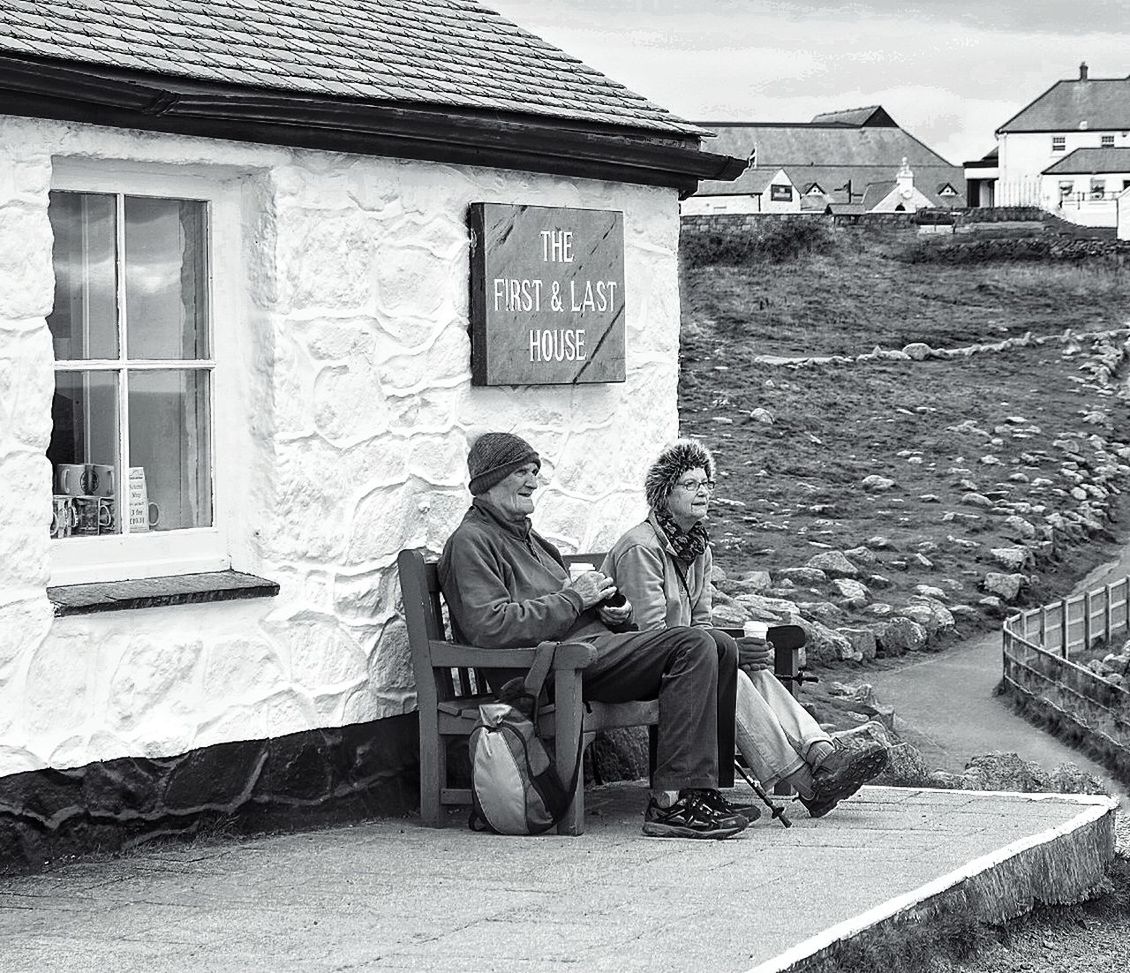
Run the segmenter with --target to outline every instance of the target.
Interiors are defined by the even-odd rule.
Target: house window
[[[820,195],[824,195],[824,192],[818,183],[813,183],[806,189],[806,195],[813,196]]]
[[[1115,143],[1115,138],[1113,134],[1105,134],[1101,136],[1101,147],[1114,147]]]
[[[1074,182],[1071,180],[1064,180],[1059,182],[1058,188],[1061,199],[1065,199],[1073,193],[1074,189]]]
[[[231,403],[233,392],[221,383],[221,352],[238,341],[231,275],[240,262],[238,196],[202,179],[131,176],[104,179],[83,169],[77,177],[63,164],[50,194],[48,214],[53,234],[54,304],[48,322],[54,352],[55,386],[51,408],[52,432],[47,452],[52,474],[52,585],[229,568],[219,455],[240,455],[242,434],[231,407],[218,416],[217,402]],[[217,313],[222,313],[224,340],[217,348]]]
[[[1093,199],[1102,199],[1105,195],[1105,178],[1092,178],[1090,182],[1090,197]]]
[[[946,197],[950,197],[956,195],[956,192],[951,185],[945,184],[939,192],[939,196]]]
[[[1051,142],[1052,144],[1052,152],[1061,152],[1065,151],[1065,136],[1052,136]]]

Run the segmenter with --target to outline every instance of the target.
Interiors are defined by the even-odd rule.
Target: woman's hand
[[[763,671],[772,671],[774,664],[774,645],[770,642],[757,636],[744,636],[736,640],[738,648],[738,664],[740,668],[748,672]]]
[[[632,613],[632,607],[630,602],[625,599],[624,603],[620,606],[614,607],[603,605],[599,608],[598,613],[601,620],[609,627],[614,627],[622,624],[628,621]]]
[[[567,586],[581,595],[584,610],[590,608],[598,604],[610,596],[616,590],[613,580],[600,572],[595,570],[582,573]]]

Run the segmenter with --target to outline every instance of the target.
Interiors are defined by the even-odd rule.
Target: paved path
[[[798,816],[790,831],[765,819],[734,840],[717,842],[646,839],[638,831],[645,792],[641,784],[621,784],[590,791],[588,830],[582,838],[508,838],[473,833],[458,825],[436,831],[402,819],[210,845],[149,847],[121,859],[70,864],[49,873],[0,882],[0,969],[7,973],[184,973],[243,973],[253,970],[313,973],[416,970],[475,971],[583,970],[588,971],[766,971],[782,969],[781,954],[801,955],[965,879],[993,898],[1027,899],[1031,892],[1053,900],[1075,884],[1097,880],[1111,821],[1108,807],[1066,798],[867,788],[820,822]],[[1069,841],[1091,865],[1053,868],[1047,854]]]
[[[1001,677],[1001,638],[997,633],[893,669],[872,669],[860,674],[859,680],[871,683],[881,701],[894,706],[899,730],[922,749],[928,763],[942,769],[960,771],[971,756],[995,750],[1013,751],[1050,769],[1064,762],[1073,762],[1105,782],[1111,793],[1120,797],[1124,810],[1130,810],[1130,798],[1125,787],[1117,783],[1102,766],[1011,712],[1006,703],[992,694]],[[1130,576],[1130,544],[1120,557],[1091,571],[1075,588],[1076,594]]]

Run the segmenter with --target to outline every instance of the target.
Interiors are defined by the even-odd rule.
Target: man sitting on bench
[[[540,457],[522,438],[506,433],[486,433],[476,440],[467,456],[473,503],[444,548],[437,570],[457,640],[489,649],[534,645],[544,640],[589,642],[597,649],[596,659],[581,673],[585,698],[609,703],[659,699],[658,755],[642,832],[654,837],[727,838],[742,831],[760,815],[756,806],[730,804],[717,788],[719,655],[715,642],[704,630],[682,626],[647,632],[614,633],[610,628],[628,620],[632,606],[608,607],[601,604],[616,591],[611,580],[598,571],[588,571],[572,581],[559,550],[531,528],[532,496],[539,484]],[[730,687],[737,673],[729,673]]]

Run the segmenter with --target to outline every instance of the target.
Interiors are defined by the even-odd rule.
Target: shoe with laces
[[[740,816],[746,820],[749,825],[760,819],[762,813],[760,805],[742,802],[735,802],[728,799],[721,791],[715,790],[703,791],[705,799],[724,815]]]
[[[809,817],[813,819],[820,818],[828,814],[839,804],[839,800],[827,800],[819,801],[798,797],[799,803],[806,808]]]
[[[885,769],[889,759],[886,747],[880,744],[870,744],[859,747],[846,747],[837,741],[833,753],[827,757],[813,774],[812,796],[806,804],[831,805],[822,813],[827,814],[835,803],[852,795],[864,784],[875,777]]]
[[[648,805],[642,830],[645,835],[656,837],[667,837],[725,839],[737,834],[746,828],[748,823],[745,817],[735,814],[723,814],[708,795],[719,793],[703,789],[688,789],[680,792],[679,798],[671,806],[662,809],[652,797]]]

